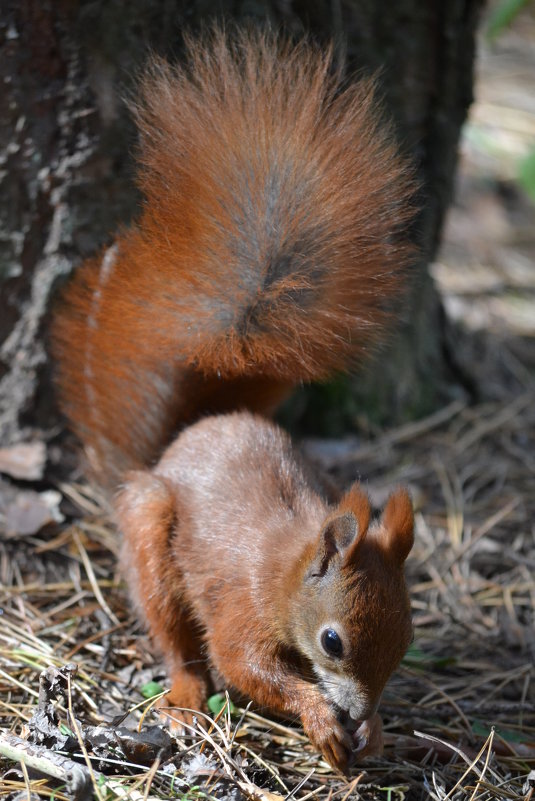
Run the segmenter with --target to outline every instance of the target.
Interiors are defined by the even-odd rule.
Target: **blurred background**
[[[463,340],[466,352],[458,355],[467,375],[480,384],[482,395],[497,397],[508,393],[518,380],[524,386],[532,385],[535,360],[535,5],[531,2],[494,2],[487,8],[479,31],[474,90],[475,99],[461,135],[454,201],[447,215],[442,245],[430,269],[443,298],[448,317],[471,336]]]

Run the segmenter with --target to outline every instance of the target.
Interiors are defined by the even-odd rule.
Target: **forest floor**
[[[0,799],[65,799],[246,798],[258,801],[376,799],[535,799],[535,271],[535,210],[515,182],[518,161],[535,141],[535,53],[535,21],[526,14],[493,45],[481,45],[477,98],[463,140],[457,199],[448,218],[443,247],[432,269],[456,329],[459,364],[477,390],[477,404],[456,401],[425,420],[385,432],[375,440],[307,441],[306,451],[343,486],[359,475],[378,506],[395,484],[408,483],[416,506],[416,544],[408,565],[416,638],[384,695],[385,755],[354,768],[350,780],[333,772],[314,751],[297,727],[221,703],[218,723],[201,716],[190,739],[170,737],[154,709],[155,693],[166,686],[165,671],[129,609],[125,587],[116,571],[117,539],[102,499],[84,482],[49,486],[31,479],[45,455],[40,443],[23,455],[16,482],[0,484],[4,533],[0,534],[0,753]],[[5,461],[14,455],[2,453],[0,469],[17,474]]]

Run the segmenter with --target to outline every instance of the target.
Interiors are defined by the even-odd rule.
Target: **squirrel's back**
[[[302,381],[322,379],[360,357],[382,336],[394,300],[404,290],[406,267],[412,253],[405,230],[412,218],[413,178],[375,101],[373,81],[364,80],[342,87],[329,55],[306,43],[294,47],[270,34],[215,33],[201,42],[189,41],[187,65],[174,67],[155,59],[144,79],[135,113],[141,136],[139,183],[146,199],[139,220],[100,257],[81,266],[68,286],[53,331],[62,406],[103,480],[115,481],[125,470],[154,460],[177,429],[205,413],[243,407],[269,413],[292,387]]]

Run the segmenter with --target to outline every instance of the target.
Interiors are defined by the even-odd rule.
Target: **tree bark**
[[[437,248],[444,214],[451,196],[459,132],[471,99],[475,30],[481,0],[400,0],[396,4],[383,0],[274,0],[267,2],[132,0],[127,4],[97,0],[80,2],[23,0],[3,0],[0,28],[2,55],[0,62],[0,131],[2,196],[0,211],[0,440],[18,440],[36,426],[52,431],[58,422],[46,349],[47,324],[54,292],[76,264],[111,240],[115,230],[134,215],[139,199],[133,180],[134,131],[123,101],[151,50],[176,59],[184,29],[196,30],[214,17],[250,18],[284,28],[297,37],[308,30],[319,41],[335,40],[337,57],[346,62],[348,73],[379,71],[380,88],[396,124],[402,146],[414,155],[421,181],[421,213],[414,233],[424,255],[414,270],[415,277],[404,323],[388,347],[353,380],[351,393],[342,395],[347,417],[353,418],[363,409],[380,418],[413,416],[433,407],[448,371],[439,301],[425,267]],[[337,384],[324,394],[332,401],[339,389]],[[339,404],[334,422],[346,421]],[[310,422],[310,413],[299,414]]]

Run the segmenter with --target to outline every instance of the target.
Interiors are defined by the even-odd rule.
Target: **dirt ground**
[[[535,143],[535,15],[526,13],[491,46],[481,41],[475,103],[464,135],[456,201],[449,215],[442,249],[432,269],[452,321],[458,364],[479,402],[456,401],[427,419],[383,433],[377,440],[307,441],[305,450],[343,485],[359,476],[378,505],[399,482],[410,485],[416,508],[416,544],[408,566],[416,637],[384,697],[385,756],[354,768],[350,780],[334,773],[314,752],[297,727],[223,704],[217,724],[201,716],[190,738],[171,739],[153,708],[157,692],[166,687],[163,667],[129,609],[125,588],[116,572],[117,541],[102,498],[82,481],[51,487],[38,478],[46,454],[39,443],[18,454],[20,465],[13,467],[13,454],[0,453],[0,468],[19,479],[0,483],[0,799],[214,798],[285,799],[441,799],[535,799],[535,240],[535,208],[515,182],[519,161]]]

